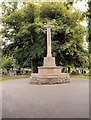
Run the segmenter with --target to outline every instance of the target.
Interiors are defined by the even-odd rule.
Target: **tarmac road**
[[[28,78],[29,79],[13,80],[3,81],[2,90],[2,101],[3,99],[2,106],[2,117],[5,118],[89,118],[89,80],[87,79],[85,79],[71,78],[71,82],[70,83],[51,85],[34,85],[30,84],[30,79]]]

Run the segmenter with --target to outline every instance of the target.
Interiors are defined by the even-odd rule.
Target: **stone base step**
[[[32,74],[31,77],[31,84],[55,84],[68,83],[70,82],[69,75],[66,73],[61,73],[61,75],[46,75]]]

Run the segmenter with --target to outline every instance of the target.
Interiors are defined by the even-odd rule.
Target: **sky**
[[[78,9],[83,10],[81,11],[86,11],[87,10],[87,6],[85,6],[85,5],[88,0],[81,0],[83,1],[78,1],[76,5],[75,3],[75,7]],[[0,0],[0,4],[1,3],[6,0]],[[9,0],[11,1],[13,0]],[[16,1],[17,1],[18,0],[16,0]],[[21,1],[22,1],[23,0],[21,0]],[[63,0],[61,0],[61,1],[62,1]],[[69,0],[69,1],[70,1],[71,0]],[[75,1],[76,0],[74,0],[74,1]]]
[[[75,8],[80,9],[80,10],[85,12],[86,11],[87,11],[88,6],[86,4],[87,0],[81,0],[83,1],[78,1],[76,5],[75,3]]]
[[[84,12],[86,12],[88,8],[87,3],[86,5],[87,1],[88,0],[81,0],[83,1],[78,1],[76,5],[75,3],[74,6],[75,8],[80,10]],[[87,24],[86,20],[81,23],[83,26],[87,26]]]
[[[80,9],[81,11],[86,11],[87,10],[87,6],[86,3],[88,0],[82,0],[82,1],[78,1],[77,4],[74,5],[75,6],[75,8]],[[0,3],[2,3],[2,1],[5,1],[5,0],[0,0]],[[13,0],[10,0],[10,1],[13,1]],[[1,8],[0,8],[0,11],[1,11]],[[17,1],[17,0],[16,0]],[[20,0],[19,0],[20,1]],[[22,0],[21,0],[22,1]],[[62,1],[62,0],[61,0]],[[70,0],[69,0],[70,1]],[[75,1],[75,0],[74,0]],[[85,5],[86,5],[86,6]]]

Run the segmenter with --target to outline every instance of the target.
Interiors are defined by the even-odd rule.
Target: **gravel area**
[[[2,117],[5,118],[89,118],[89,80],[87,79],[85,79],[71,78],[71,82],[69,83],[62,84],[48,85],[36,85],[30,84],[30,80],[31,79],[27,78],[26,79],[12,80],[3,81],[2,88]]]

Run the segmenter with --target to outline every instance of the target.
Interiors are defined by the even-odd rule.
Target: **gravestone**
[[[56,66],[55,61],[55,57],[52,57],[51,50],[51,27],[52,27],[49,22],[45,27],[47,28],[47,55],[48,56],[44,57],[44,62],[42,67],[38,67],[38,73],[32,73],[31,76],[31,83],[36,84],[55,84],[62,83],[66,83],[70,82],[69,78],[69,74],[67,73],[61,73],[61,69],[60,66]]]

